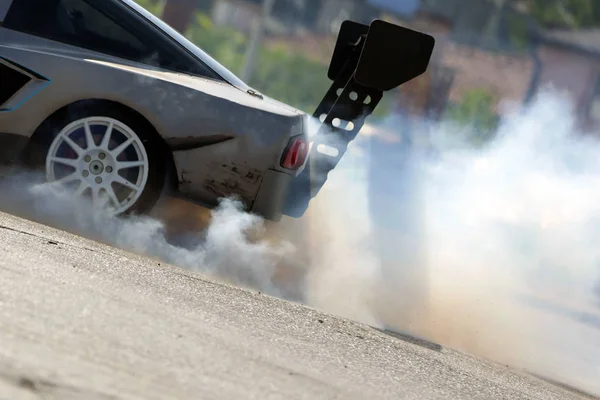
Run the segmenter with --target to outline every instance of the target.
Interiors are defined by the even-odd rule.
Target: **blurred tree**
[[[285,48],[266,48],[262,47],[255,72],[249,83],[270,96],[310,113],[314,111],[331,84],[327,76],[327,65],[313,61],[302,55]]]
[[[600,1],[596,0],[523,0],[524,5],[526,6],[529,13],[545,28],[583,28],[596,27],[600,26]]]
[[[245,81],[250,81],[255,69],[256,62],[256,58],[260,49],[263,37],[265,25],[269,18],[275,0],[262,0],[262,6],[261,15],[254,23],[251,30],[249,45],[247,46],[247,50],[244,61],[244,66],[241,75],[241,79]]]
[[[600,27],[600,0],[492,0],[496,10],[490,14],[484,36],[485,42],[489,48],[495,48],[499,45],[508,43],[515,49],[525,50],[531,45],[531,33],[538,29],[584,29]]]
[[[470,133],[471,140],[478,145],[487,142],[493,135],[499,119],[494,110],[497,99],[492,91],[486,89],[478,88],[466,92],[459,103],[449,106],[446,114],[447,118],[468,129]]]
[[[327,77],[327,65],[310,59],[287,46],[271,47],[260,45],[257,58],[255,72],[247,83],[269,96],[310,113],[315,109],[331,83]],[[246,35],[229,26],[223,26],[214,24],[211,18],[203,13],[196,13],[195,23],[191,23],[187,35],[189,39],[221,63],[235,74],[240,74],[243,68],[245,55],[249,40]]]
[[[136,2],[147,10],[154,14],[156,16],[160,16],[161,12],[162,14],[163,5],[161,0],[135,0]]]
[[[488,25],[485,30],[484,37],[485,42],[489,47],[493,47],[497,45],[497,41],[499,38],[498,34],[501,21],[503,15],[505,15],[506,10],[513,0],[493,0],[493,4],[495,8],[495,11],[491,15],[488,21]]]
[[[222,25],[216,25],[209,16],[201,12],[197,12],[194,19],[194,23],[191,23],[187,35],[188,39],[213,57],[236,75],[240,73],[248,40],[247,36],[233,27]]]
[[[249,84],[267,95],[290,105],[310,113],[314,111],[331,84],[327,76],[327,64],[310,59],[291,46],[283,44],[277,47],[260,44],[257,50],[257,58],[254,73],[249,80]],[[249,37],[231,26],[215,25],[210,16],[205,13],[194,10],[186,20],[185,34],[188,39],[208,53],[236,75],[241,75],[245,61],[245,56],[249,43]],[[140,4],[155,14],[160,15],[162,2],[158,0],[135,0]],[[382,103],[376,110],[375,115],[384,115],[391,106],[390,100],[393,96],[387,95]],[[164,7],[170,3],[174,6],[179,0],[168,0]],[[177,29],[173,21],[165,20],[172,26]]]
[[[161,18],[173,28],[183,34],[188,30],[191,21],[194,16],[198,3],[196,0],[166,0]]]

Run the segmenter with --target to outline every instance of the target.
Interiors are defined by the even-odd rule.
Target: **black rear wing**
[[[427,70],[436,41],[432,36],[380,20],[374,20],[370,26],[351,21],[346,21],[342,23],[328,71],[328,77],[334,81],[313,115],[321,121],[319,129],[314,137],[308,138],[313,142],[305,168],[289,187],[284,207],[283,214],[293,217],[301,217],[306,210],[311,199],[316,196],[326,181],[330,171],[334,169],[345,153],[349,143],[356,138],[366,119],[375,109],[383,97],[383,93],[399,86],[421,75]]]

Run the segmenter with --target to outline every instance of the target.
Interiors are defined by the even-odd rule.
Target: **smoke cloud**
[[[100,241],[128,251],[157,258],[169,263],[200,272],[231,283],[253,288],[277,296],[285,296],[273,281],[276,265],[293,251],[293,246],[285,241],[275,243],[260,239],[265,229],[264,221],[260,217],[242,211],[242,204],[235,199],[223,199],[210,217],[210,222],[202,231],[188,231],[190,229],[174,229],[156,216],[115,217],[106,209],[94,207],[87,200],[74,198],[70,191],[57,189],[42,182],[38,174],[20,173],[8,177],[0,186],[0,205],[3,210],[52,226]],[[195,227],[202,226],[202,218],[198,218]],[[174,207],[169,205],[159,204],[157,208]],[[187,215],[186,220],[194,219],[194,215]]]
[[[382,328],[404,331],[565,382],[599,394],[600,324],[599,284],[600,278],[600,144],[595,136],[578,132],[569,101],[552,92],[544,92],[527,108],[516,107],[504,116],[494,140],[483,148],[469,145],[468,131],[446,123],[419,122],[408,127],[400,117],[390,118],[387,131],[364,129],[301,220],[285,218],[276,225],[242,211],[240,203],[227,198],[206,218],[198,213],[197,226],[179,226],[175,218],[144,217],[116,218],[66,194],[53,192],[36,177],[25,173],[9,178],[0,185],[0,206],[5,210],[125,249],[274,295],[292,299]],[[184,211],[186,223],[196,216],[197,210]]]
[[[510,108],[503,117],[492,142],[482,147],[469,144],[474,131],[449,124],[420,121],[409,126],[398,116],[388,121],[392,136],[375,132],[361,137],[330,178],[328,186],[311,205],[308,221],[320,250],[314,254],[307,293],[314,305],[382,327],[406,332],[520,368],[600,394],[599,375],[600,344],[598,290],[600,279],[600,224],[600,143],[597,136],[578,131],[570,101],[549,89],[541,93],[530,106]]]

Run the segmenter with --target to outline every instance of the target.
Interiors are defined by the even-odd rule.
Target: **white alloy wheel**
[[[149,162],[143,143],[133,130],[123,123],[115,119],[104,117],[87,117],[73,122],[60,131],[51,144],[46,157],[46,178],[49,183],[72,188],[77,196],[91,196],[94,206],[108,206],[114,214],[123,213],[133,206],[140,197],[148,181]]]

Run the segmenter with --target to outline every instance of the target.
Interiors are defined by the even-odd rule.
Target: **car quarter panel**
[[[24,66],[49,79],[51,83],[19,107],[9,112],[0,113],[0,131],[29,137],[42,122],[55,111],[76,101],[90,99],[104,99],[118,102],[139,112],[153,125],[173,151],[181,189],[208,202],[233,192],[239,193],[246,204],[252,204],[265,171],[277,166],[291,135],[302,134],[303,115],[292,109],[262,100],[246,93],[226,83],[150,69],[144,65],[128,62],[101,54],[10,31],[1,28],[0,56]]]

